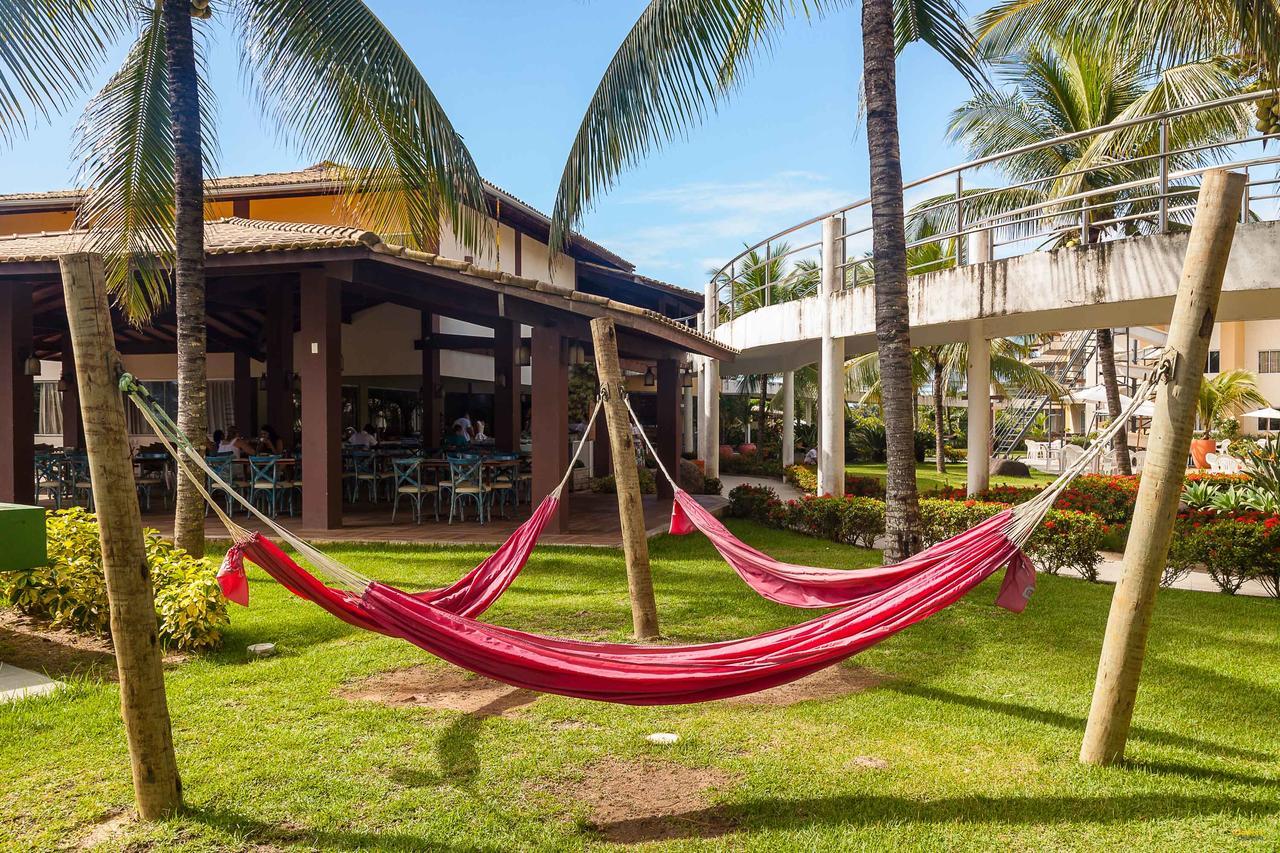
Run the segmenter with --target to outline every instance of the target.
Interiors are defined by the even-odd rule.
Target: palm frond
[[[79,165],[80,180],[89,192],[77,215],[77,223],[90,229],[90,245],[104,255],[108,286],[129,319],[137,324],[147,320],[168,301],[167,272],[171,265],[174,248],[174,153],[168,96],[164,29],[159,10],[154,8],[143,18],[141,31],[121,66],[87,106],[76,131],[74,155]],[[204,83],[208,75],[201,72],[202,150],[207,172],[216,170],[214,94]],[[198,71],[204,71],[203,54],[197,41]]]
[[[282,137],[308,156],[336,164],[346,189],[346,203],[370,228],[385,233],[406,233],[411,243],[426,247],[436,243],[441,223],[448,221],[464,245],[477,249],[490,237],[483,184],[473,159],[424,78],[389,30],[361,0],[232,0],[248,82]]]
[[[982,62],[977,52],[977,43],[967,24],[962,6],[952,0],[894,0],[894,25],[895,49],[899,54],[910,43],[918,41],[928,45],[942,56],[976,89],[985,89],[988,85]]]
[[[3,0],[0,4],[0,142],[7,146],[24,134],[35,120],[45,120],[62,112],[90,87],[112,45],[132,27],[137,16],[136,7],[128,0]]]

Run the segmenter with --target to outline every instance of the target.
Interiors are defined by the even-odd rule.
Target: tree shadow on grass
[[[436,741],[435,750],[443,779],[466,788],[474,783],[481,771],[481,760],[477,746],[485,721],[536,701],[540,695],[531,691],[514,688],[481,707],[468,713],[462,713],[445,728]]]
[[[406,832],[351,831],[311,829],[292,822],[270,823],[229,810],[212,807],[189,807],[183,811],[183,818],[232,834],[244,836],[247,840],[266,845],[298,845],[326,850],[361,851],[369,850],[390,851],[431,851],[435,853],[496,853],[504,848],[498,846],[475,844],[443,844]]]
[[[1046,724],[1083,734],[1086,722],[1085,718],[1061,712],[963,694],[913,683],[894,682],[886,687],[904,694],[967,707],[983,711],[1002,714],[1033,722]],[[1262,762],[1274,760],[1274,753],[1237,747],[1135,725],[1130,732],[1132,738],[1166,746],[1191,750],[1205,754]]]
[[[925,800],[906,797],[849,795],[795,800],[781,799],[751,800],[673,815],[657,824],[649,816],[594,827],[607,838],[624,835],[633,842],[702,837],[701,827],[729,823],[743,830],[801,830],[824,826],[856,827],[967,824],[979,827],[985,823],[1042,826],[1066,823],[1102,825],[1119,822],[1144,821],[1229,814],[1237,818],[1266,817],[1280,813],[1280,804],[1272,800],[1243,800],[1237,797],[1211,797],[1148,794],[1090,797],[1064,796],[964,796]]]

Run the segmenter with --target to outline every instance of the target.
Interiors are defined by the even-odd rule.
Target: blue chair
[[[95,508],[90,469],[87,456],[79,455],[68,456],[66,462],[71,498],[73,502],[78,503],[83,495],[88,509],[92,512]]]
[[[279,456],[249,456],[250,472],[250,487],[253,503],[274,518],[278,515],[278,505],[282,496],[287,497],[289,514],[294,514],[295,508],[294,498],[295,482],[280,477]]]
[[[370,502],[377,503],[383,482],[389,484],[395,475],[379,468],[377,455],[373,451],[365,450],[358,450],[351,453],[352,472],[350,476],[354,481],[351,497],[352,502],[358,501],[361,484],[366,484]]]
[[[449,521],[451,525],[456,509],[460,519],[465,521],[465,503],[468,498],[475,503],[480,524],[485,523],[488,488],[483,481],[483,470],[481,456],[473,454],[450,454],[445,456],[450,468],[449,480],[441,485],[450,491],[450,514]]]
[[[167,508],[168,498],[165,475],[165,467],[168,457],[162,454],[146,453],[140,453],[134,457],[134,463],[137,467],[135,474],[135,488],[140,498],[144,501],[146,510],[151,511],[151,498],[153,489],[160,488],[164,504]]]
[[[521,463],[519,454],[511,453],[495,453],[490,456],[491,463],[489,467],[490,474],[488,483],[490,516],[495,502],[500,502],[504,519],[508,517],[507,502],[509,498],[513,507],[518,507],[521,484],[520,473]],[[501,462],[506,464],[496,465],[492,462]]]
[[[394,524],[399,501],[403,497],[407,497],[413,502],[415,523],[421,524],[422,502],[429,495],[434,495],[435,499],[434,517],[438,523],[440,506],[440,488],[435,484],[423,482],[422,473],[422,459],[418,457],[408,457],[392,460],[395,480],[394,485],[394,498],[392,520]]]
[[[35,457],[34,469],[36,501],[40,501],[42,495],[47,496],[53,503],[55,509],[62,509],[62,501],[66,491],[66,483],[61,459],[50,454],[40,454]]]
[[[233,454],[219,454],[206,457],[206,463],[221,480],[230,485],[224,486],[214,480],[210,477],[206,477],[207,487],[211,496],[217,492],[223,492],[227,513],[230,517],[233,513],[233,497],[232,490],[239,491],[243,484],[243,479],[237,484],[235,460]],[[204,512],[208,516],[208,506]]]

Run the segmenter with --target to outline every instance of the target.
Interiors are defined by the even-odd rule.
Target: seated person
[[[463,449],[468,447],[470,443],[467,437],[464,427],[460,424],[456,423],[452,434],[444,439],[443,445],[449,449]]]
[[[817,465],[818,461],[818,450],[816,446],[810,448],[806,453],[804,457],[803,464],[808,465]]]
[[[349,446],[368,449],[377,445],[378,441],[374,433],[374,429],[371,424],[366,424],[363,429],[353,432],[347,442]]]
[[[485,421],[477,419],[474,423],[474,433],[471,439],[475,442],[480,442],[489,440],[490,437],[485,434]]]
[[[216,452],[220,454],[230,454],[237,459],[254,454],[254,448],[244,439],[240,435],[237,427],[229,426],[225,435],[219,443]]]
[[[225,435],[224,431],[220,429],[215,429],[212,435],[211,441],[207,442],[206,452],[211,455],[216,454],[219,446],[224,442]]]
[[[259,453],[266,455],[282,455],[284,451],[283,441],[273,427],[268,424],[263,424],[260,428],[258,440],[258,447]]]

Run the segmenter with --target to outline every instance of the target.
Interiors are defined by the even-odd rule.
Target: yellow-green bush
[[[48,565],[31,570],[0,573],[0,600],[31,616],[49,621],[53,626],[100,634],[109,633],[109,614],[96,517],[79,507],[50,513],[47,517]],[[215,648],[221,641],[221,628],[229,622],[226,603],[217,584],[214,569],[150,530],[145,531],[146,552],[154,589],[160,642],[168,648],[192,651]]]

